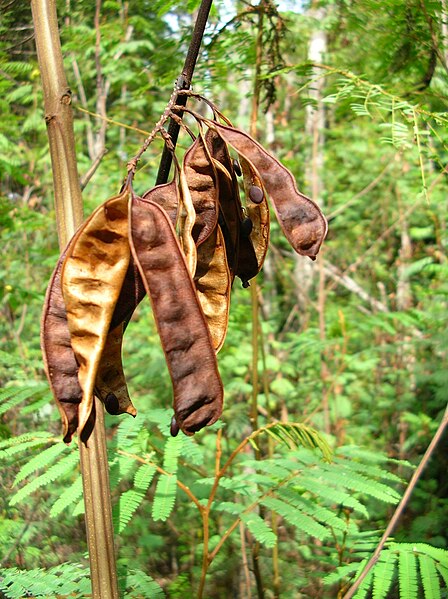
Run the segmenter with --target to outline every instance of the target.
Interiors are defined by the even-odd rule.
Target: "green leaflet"
[[[410,551],[401,551],[399,555],[399,581],[400,597],[406,597],[409,599],[417,599],[418,595],[417,563],[415,554]]]
[[[56,443],[40,452],[24,464],[17,474],[14,481],[13,486],[15,486],[30,475],[32,473],[37,470],[45,468],[58,457],[61,453],[67,453],[68,447],[60,443]]]
[[[120,496],[118,503],[114,506],[113,513],[114,528],[119,533],[123,532],[133,515],[140,506],[145,498],[147,490],[152,481],[156,471],[156,466],[148,464],[144,464],[139,467],[134,476],[134,488],[126,491]]]
[[[276,512],[290,524],[307,535],[323,540],[330,536],[330,529],[317,522],[309,515],[300,510],[296,507],[290,505],[284,501],[271,497],[267,497],[261,500],[261,504]]]
[[[437,571],[434,560],[427,555],[420,554],[418,558],[422,583],[424,591],[425,599],[441,599],[440,585]]]
[[[82,479],[80,474],[71,485],[66,488],[53,505],[50,511],[50,517],[56,517],[65,509],[81,498],[83,492]]]
[[[28,384],[23,387],[7,387],[0,391],[0,415],[4,414],[7,411],[15,407],[24,401],[36,395],[47,391],[48,388],[46,384],[40,382],[36,384]]]
[[[251,511],[250,513],[241,515],[241,519],[257,541],[269,548],[275,546],[277,542],[277,538],[273,531],[259,515]]]
[[[161,474],[159,478],[157,484],[152,507],[152,516],[155,521],[162,520],[160,521],[165,521],[170,515],[174,506],[177,488],[177,480],[176,475]]]
[[[393,552],[389,551],[384,554],[382,554],[374,569],[373,595],[373,599],[381,599],[387,595],[393,580],[395,569],[395,565],[398,555]]]
[[[41,487],[63,476],[74,469],[79,460],[79,456],[76,450],[72,451],[64,457],[42,474],[28,483],[10,498],[10,505],[16,505],[22,501],[32,493]]]

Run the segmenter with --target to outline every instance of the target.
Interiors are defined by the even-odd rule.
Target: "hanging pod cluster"
[[[223,390],[215,355],[223,345],[227,330],[232,284],[237,276],[246,288],[262,267],[269,244],[269,198],[283,232],[295,251],[314,260],[326,235],[327,223],[318,206],[298,191],[292,174],[249,135],[237,129],[214,107],[214,119],[208,119],[191,111],[198,124],[198,131],[180,166],[175,158],[175,172],[172,182],[154,187],[140,197],[132,189],[135,160],[120,194],[99,206],[77,231],[60,257],[48,287],[43,311],[41,341],[46,373],[62,417],[65,442],[69,442],[76,430],[81,434],[92,417],[94,395],[98,396],[111,414],[136,413],[127,389],[121,354],[124,332],[140,301],[148,294],[172,382],[174,414],[170,429],[173,436],[180,430],[190,435],[215,422],[222,414]],[[240,199],[240,178],[244,192],[244,202]],[[229,149],[238,157],[232,158]]]

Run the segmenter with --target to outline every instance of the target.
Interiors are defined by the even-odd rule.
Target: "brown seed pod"
[[[128,205],[131,189],[126,185],[122,193],[106,202],[96,209],[80,228],[67,248],[66,256],[62,267],[61,282],[72,346],[76,360],[79,365],[78,377],[83,393],[78,412],[79,420],[79,431],[82,432],[92,410],[93,396],[98,368],[105,345],[113,315],[128,268],[130,257],[128,238]]]
[[[272,156],[256,141],[247,134],[237,129],[206,119],[204,122],[211,128],[215,129],[222,138],[237,151],[239,155],[247,160],[257,172],[270,199],[276,212],[279,223],[287,239],[297,253],[308,256],[314,260],[327,233],[327,222],[318,206],[310,199],[299,192],[292,174],[276,159]]]
[[[213,162],[204,139],[200,133],[193,143],[185,154],[182,167],[190,193],[196,216],[192,232],[192,236],[197,247],[204,242],[212,233],[216,227],[218,216],[218,188],[217,177]]]
[[[144,199],[150,195],[151,199],[165,210],[174,226],[177,222],[179,207],[179,193],[177,180],[175,177],[171,182],[157,186],[144,193],[142,197]]]
[[[220,350],[224,342],[228,326],[232,280],[227,263],[224,239],[219,224],[212,234],[198,249],[198,261],[194,281],[199,299],[211,336],[216,353]]]
[[[178,242],[174,228],[164,210],[150,200],[150,193],[145,200],[133,195],[131,204],[130,233],[131,249],[151,301],[155,320],[173,385],[175,420],[172,431],[176,431],[176,424],[185,434],[190,435],[215,422],[222,413],[223,391],[211,338],[184,255]]]
[[[246,196],[252,201],[246,202],[246,210],[247,216],[252,220],[252,230],[250,236],[250,240],[253,246],[255,253],[259,272],[261,269],[265,259],[269,245],[270,219],[269,209],[265,195],[262,188],[262,183],[258,174],[247,160],[241,158],[241,165],[243,176],[243,182]]]
[[[64,252],[58,262],[48,286],[44,304],[41,326],[41,346],[45,371],[63,423],[63,439],[65,443],[69,443],[78,426],[78,406],[82,398],[82,392],[78,379],[78,365],[71,344],[61,286],[61,270],[65,254]]]

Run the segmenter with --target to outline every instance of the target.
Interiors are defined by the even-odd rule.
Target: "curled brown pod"
[[[198,249],[198,261],[194,281],[200,303],[207,322],[215,351],[219,351],[223,345],[227,331],[230,305],[230,298],[232,281],[227,262],[224,238],[219,224],[213,233]]]
[[[262,182],[257,172],[247,160],[240,158],[243,177],[243,183],[246,196],[250,201],[246,202],[246,214],[251,219],[252,227],[250,238],[256,257],[258,267],[258,271],[260,271],[265,260],[269,244],[270,224],[270,217],[268,203],[262,187]],[[257,200],[255,203],[253,197]]]
[[[128,205],[130,194],[130,188],[127,184],[121,193],[103,204],[93,212],[76,233],[68,247],[62,267],[61,282],[72,346],[79,367],[78,378],[83,394],[78,410],[78,428],[82,432],[92,410],[94,389],[99,365],[109,331],[113,315],[128,268],[130,257],[128,237]]]
[[[174,226],[176,223],[178,218],[179,204],[179,193],[177,180],[175,177],[171,182],[154,187],[143,194],[142,198],[144,199],[150,195],[151,200],[158,204],[165,210]]]
[[[243,157],[250,163],[259,176],[275,210],[279,223],[287,239],[297,253],[308,256],[314,260],[327,233],[327,222],[318,206],[310,199],[298,191],[292,174],[277,159],[272,156],[256,141],[247,134],[235,128],[229,127],[210,120],[204,120],[208,126],[215,129],[219,135]]]
[[[216,172],[206,142],[200,133],[193,143],[185,154],[182,167],[190,193],[196,215],[192,233],[196,246],[198,246],[206,240],[212,233],[215,230],[218,218],[218,185]]]
[[[133,195],[131,204],[130,233],[131,250],[151,301],[153,312],[172,382],[174,399],[175,423],[172,427],[173,434],[178,426],[185,434],[190,435],[215,422],[222,413],[223,389],[218,370],[215,353],[210,335],[186,261],[169,218],[162,208],[150,200],[150,193],[145,200]]]

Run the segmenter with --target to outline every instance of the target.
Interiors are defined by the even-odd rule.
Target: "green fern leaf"
[[[166,440],[164,451],[163,466],[164,470],[174,475],[177,471],[178,465],[178,459],[182,448],[183,442],[183,436],[178,436],[176,437],[170,437]]]
[[[215,508],[219,511],[223,511],[229,513],[233,515],[238,515],[242,513],[244,511],[245,507],[243,504],[235,502],[225,502],[225,501],[216,505]]]
[[[275,546],[277,542],[277,538],[273,531],[259,515],[253,512],[241,515],[241,519],[247,527],[256,540],[270,549]]]
[[[113,512],[113,516],[114,528],[117,533],[122,533],[123,531],[135,512],[141,504],[144,498],[145,494],[134,489],[130,489],[121,495],[118,502],[114,507]]]
[[[343,532],[347,532],[347,523],[345,519],[339,517],[334,511],[307,499],[292,489],[288,488],[284,489],[279,489],[278,494],[283,500],[313,517],[313,519],[328,526],[330,526],[334,529],[339,530]]]
[[[24,401],[37,394],[47,391],[47,385],[40,382],[35,384],[28,384],[24,387],[8,387],[0,391],[0,415],[4,414],[7,411],[15,407]]]
[[[448,590],[448,568],[437,562],[436,567],[438,571],[445,584],[445,586]]]
[[[413,551],[427,555],[437,562],[441,563],[444,567],[448,568],[448,550],[432,546],[425,543],[417,543],[413,544],[406,544],[412,547]]]
[[[400,597],[408,599],[417,599],[418,595],[418,579],[417,562],[415,554],[413,551],[399,550],[399,570],[398,574],[399,580]]]
[[[130,595],[126,594],[126,596],[135,597],[135,593],[142,597],[149,597],[152,599],[156,599],[164,597],[165,595],[159,584],[150,577],[141,571],[135,570],[126,573],[121,582],[122,589],[129,593],[134,592]]]
[[[50,513],[50,517],[55,517],[59,515],[62,511],[71,505],[81,497],[83,492],[82,479],[79,475],[74,482],[68,487],[64,491],[59,497],[56,501],[51,508]]]
[[[343,467],[331,469],[326,464],[322,464],[322,469],[326,470],[325,474],[325,478],[328,482],[337,486],[343,486],[351,490],[370,496],[387,503],[397,503],[401,496],[392,488],[376,480],[371,480],[355,472],[351,472]]]
[[[279,499],[271,497],[267,497],[262,500],[261,503],[281,516],[290,524],[306,534],[319,539],[322,540],[329,536],[329,531],[323,526],[308,515],[302,512],[298,509]]]
[[[337,567],[334,571],[324,577],[323,580],[324,584],[329,586],[338,583],[348,577],[351,580],[353,573],[359,572],[359,562],[352,562],[352,563]],[[366,559],[362,564],[366,563]]]
[[[365,599],[367,596],[372,583],[373,571],[371,570],[367,575],[363,582],[362,583],[359,589],[354,596],[354,599]]]
[[[23,599],[23,597],[31,597],[53,599],[57,596],[71,597],[80,599],[89,595],[91,591],[89,571],[75,564],[62,564],[46,571],[42,569],[22,570],[16,568],[2,569],[0,580],[0,590],[7,599]]]
[[[32,473],[37,470],[42,469],[52,462],[61,454],[70,451],[66,445],[62,443],[55,443],[32,458],[20,469],[14,480],[13,487],[29,476]]]
[[[437,571],[434,560],[429,556],[420,554],[418,557],[423,588],[424,590],[425,599],[440,599],[441,597],[440,585]]]
[[[159,477],[157,484],[152,507],[152,516],[155,521],[161,520],[164,521],[168,518],[172,511],[175,502],[177,487],[177,479],[175,475],[166,475],[164,474]]]
[[[373,599],[382,599],[386,597],[391,586],[395,571],[395,567],[398,557],[397,553],[387,550],[386,550],[381,553],[380,557],[373,570],[374,579],[373,584]]]
[[[14,495],[12,497],[9,502],[11,506],[15,505],[27,497],[36,490],[46,485],[63,476],[68,472],[71,471],[79,459],[78,452],[75,450],[64,457],[42,474],[23,487]]]
[[[49,441],[53,441],[53,437],[49,433],[43,432],[37,432],[33,434],[28,433],[15,437],[0,441],[0,460],[7,458],[17,453],[24,451],[29,448],[39,445],[47,444]]]
[[[152,481],[156,471],[156,466],[151,464],[144,464],[139,467],[134,476],[134,487],[145,493],[148,489]]]
[[[314,478],[310,478],[308,475],[300,476],[300,483],[301,487],[316,495],[321,499],[328,501],[330,505],[339,504],[352,509],[356,512],[360,513],[367,518],[369,517],[367,510],[363,504],[350,494],[341,489],[338,489],[328,484],[326,480],[318,480]]]

